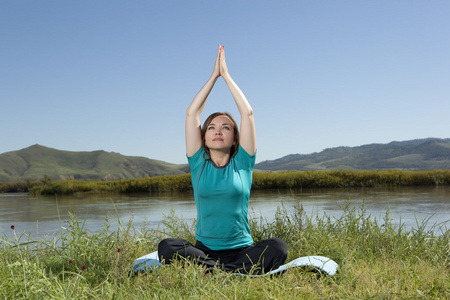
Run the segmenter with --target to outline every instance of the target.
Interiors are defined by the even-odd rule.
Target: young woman
[[[185,128],[187,157],[191,171],[192,182],[197,209],[196,240],[195,246],[183,239],[171,238],[161,241],[158,247],[159,260],[169,263],[178,256],[191,259],[208,267],[217,267],[226,271],[263,273],[277,268],[285,262],[287,255],[287,244],[283,240],[276,238],[265,240],[255,245],[251,236],[248,220],[248,203],[256,152],[256,138],[253,111],[245,96],[230,76],[225,60],[224,45],[219,47],[212,75],[195,97],[187,110]],[[201,127],[200,116],[209,95],[216,81],[220,76],[224,79],[235,101],[241,117],[240,132],[233,117],[226,113],[215,113],[209,116]]]

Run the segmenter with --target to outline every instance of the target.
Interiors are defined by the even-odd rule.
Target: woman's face
[[[225,115],[221,115],[214,118],[208,126],[206,130],[205,137],[205,144],[211,151],[214,150],[225,152],[230,152],[231,147],[234,145],[234,137],[233,124],[231,120]]]

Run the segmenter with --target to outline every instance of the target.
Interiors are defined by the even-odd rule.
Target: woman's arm
[[[245,96],[238,86],[233,80],[229,74],[226,64],[225,59],[224,48],[223,46],[219,48],[220,54],[220,74],[225,81],[235,101],[241,117],[240,132],[240,144],[243,149],[248,153],[252,155],[256,153],[256,134],[254,118],[253,114],[253,110]]]
[[[221,46],[219,44],[219,51],[218,51],[212,75],[206,83],[193,99],[186,112],[185,132],[186,146],[186,152],[187,156],[191,156],[195,154],[202,145],[201,130],[200,115],[203,109],[207,99],[217,79],[220,75],[219,59]]]

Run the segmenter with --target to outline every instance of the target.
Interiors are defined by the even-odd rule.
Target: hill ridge
[[[371,170],[378,169],[382,170],[391,169],[414,170],[450,169],[450,139],[427,138],[404,141],[394,141],[386,144],[376,143],[352,147],[342,146],[324,149],[323,151],[309,154],[291,154],[275,160],[267,160],[256,164],[255,169],[267,171],[294,170],[301,170],[305,171],[318,170]]]
[[[113,152],[107,152],[103,150],[87,151],[73,151],[59,150],[36,144],[20,150],[7,152],[0,155],[0,182],[33,179],[37,179],[47,176],[53,179],[125,179],[163,175],[178,175],[186,173],[185,166],[173,164],[161,161],[138,156],[126,156]]]
[[[41,145],[35,144],[21,150],[6,152],[0,155],[0,182],[33,179],[39,179],[45,176],[55,179],[125,179],[166,175],[177,175],[189,173],[189,167],[185,164],[181,165],[173,164],[140,156],[127,156],[114,152],[108,152],[103,150],[87,151],[75,151],[59,150]],[[309,154],[290,154],[274,160],[267,160],[256,164],[255,170],[268,171],[295,170],[305,171],[318,170],[385,170],[390,169],[413,170],[450,169],[450,139],[428,138],[403,141],[393,141],[387,144],[375,143],[352,147],[346,146],[340,146]]]

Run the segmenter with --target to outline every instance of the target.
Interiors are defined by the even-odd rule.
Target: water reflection
[[[143,224],[155,228],[159,226],[165,215],[169,215],[172,209],[178,215],[189,221],[193,221],[197,215],[191,191],[185,193],[106,195],[93,194],[74,196],[44,197],[40,196],[34,197],[27,194],[0,194],[0,231],[9,237],[13,236],[10,226],[15,225],[17,233],[28,232],[35,239],[53,233],[60,228],[59,223],[59,217],[63,226],[67,224],[69,212],[73,213],[81,222],[85,220],[86,227],[92,231],[98,231],[104,223],[107,215],[112,216],[112,229],[117,228],[115,220],[117,215],[125,224],[130,218],[134,218],[133,224],[138,227]],[[423,220],[429,219],[427,228],[450,220],[450,186],[441,187],[421,187],[342,189],[290,190],[253,191],[250,200],[250,216],[257,218],[262,217],[271,222],[278,207],[283,206],[289,213],[293,213],[295,204],[301,204],[309,216],[326,214],[333,217],[340,217],[347,202],[352,207],[359,207],[363,202],[367,213],[382,222],[388,208],[395,223],[403,222],[407,229],[417,228],[416,220],[421,224]]]

